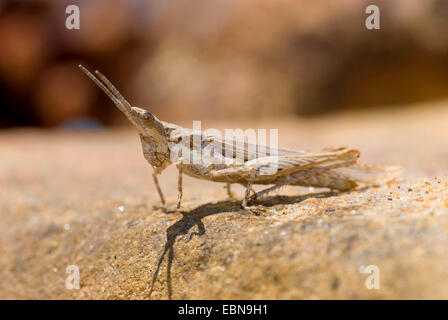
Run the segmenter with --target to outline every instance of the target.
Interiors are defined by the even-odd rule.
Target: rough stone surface
[[[220,299],[419,298],[448,298],[448,193],[447,102],[436,106],[413,108],[390,112],[386,108],[378,113],[341,115],[312,120],[279,120],[263,123],[242,123],[239,127],[278,128],[281,145],[299,148],[314,148],[343,145],[359,148],[362,153],[361,160],[369,163],[402,165],[405,170],[399,179],[381,187],[340,194],[315,189],[288,187],[262,201],[269,209],[265,217],[242,212],[237,201],[227,199],[224,185],[184,178],[184,207],[180,213],[175,210],[177,180],[175,167],[168,169],[160,178],[168,203],[168,213],[157,209],[159,200],[151,180],[151,170],[142,157],[137,135],[130,130],[84,131],[43,131],[25,130],[3,131],[0,135],[0,298],[153,299]],[[360,273],[360,267],[374,265],[380,269],[380,290],[368,290],[365,285],[368,275]],[[71,265],[80,267],[80,290],[66,290],[66,268]],[[242,197],[242,187],[234,187],[238,199]],[[220,129],[239,125],[219,123]],[[203,127],[218,126],[213,123],[204,123]]]

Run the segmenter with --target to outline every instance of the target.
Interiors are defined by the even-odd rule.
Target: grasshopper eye
[[[145,113],[144,114],[145,118],[150,119],[154,119],[154,117],[152,113],[146,110],[145,109]]]
[[[154,117],[151,112],[148,111],[144,109],[137,107],[131,107],[131,111],[134,115],[148,119],[153,119]]]

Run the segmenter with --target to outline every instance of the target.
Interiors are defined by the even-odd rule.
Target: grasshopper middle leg
[[[234,196],[231,190],[231,185],[230,183],[226,183],[225,188],[227,190],[227,194],[229,198],[233,199],[234,197]]]
[[[178,176],[178,193],[177,208],[179,209],[181,207],[182,195],[183,191],[182,184],[182,171],[179,167]]]

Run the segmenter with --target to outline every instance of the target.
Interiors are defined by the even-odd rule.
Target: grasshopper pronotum
[[[246,187],[242,208],[248,210],[257,212],[257,208],[248,206],[248,201],[262,196],[284,185],[323,187],[340,190],[349,190],[361,185],[369,186],[379,184],[392,179],[400,172],[400,168],[395,166],[387,167],[380,167],[357,163],[360,154],[359,150],[344,148],[330,148],[317,152],[276,148],[272,149],[262,145],[252,145],[244,141],[235,141],[234,137],[217,138],[186,128],[160,120],[147,110],[137,107],[133,107],[129,103],[103,74],[98,71],[95,72],[98,78],[81,65],[79,67],[104,91],[115,104],[127,117],[136,128],[140,137],[145,158],[153,168],[153,178],[163,206],[165,200],[158,182],[157,176],[171,164],[175,164],[179,170],[178,181],[178,195],[177,208],[180,208],[182,196],[182,174],[200,179],[225,183],[230,196],[230,184],[237,183]],[[222,162],[217,164],[210,161],[196,162],[185,162],[175,149],[180,141],[192,141],[199,138],[199,144],[202,148],[212,146],[214,151],[219,150]],[[255,184],[268,185],[272,186],[257,193],[251,187]],[[276,170],[267,174],[262,170],[269,166],[275,161]],[[189,152],[196,152],[194,143],[188,143]],[[244,155],[242,161],[235,161],[238,154]],[[173,152],[177,157],[173,160]],[[228,153],[221,150],[232,151]]]

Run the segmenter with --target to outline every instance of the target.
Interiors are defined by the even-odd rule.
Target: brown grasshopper
[[[391,180],[400,172],[400,167],[378,167],[357,163],[360,154],[359,150],[344,148],[330,148],[317,152],[268,147],[263,145],[253,144],[230,137],[221,138],[210,136],[201,131],[199,132],[160,120],[147,110],[137,107],[133,107],[129,103],[102,73],[95,71],[98,78],[81,65],[78,66],[101,88],[137,129],[141,140],[144,157],[153,168],[153,179],[163,205],[165,205],[165,200],[158,181],[157,176],[172,163],[178,167],[178,195],[177,208],[181,207],[182,191],[182,174],[209,181],[226,183],[228,194],[231,198],[230,185],[236,183],[243,185],[246,189],[242,205],[243,209],[258,212],[257,207],[248,207],[248,202],[286,185],[322,187],[344,191],[353,189],[359,186],[376,185]],[[219,163],[183,161],[185,158],[178,146],[180,141],[186,141],[187,150],[191,153],[197,152],[198,145],[203,149],[211,146],[214,153],[224,160]],[[257,193],[251,187],[255,184],[268,185],[274,185]],[[275,162],[276,171],[267,173],[263,170]],[[235,161],[238,154],[243,156],[243,161]],[[200,141],[196,145],[192,141]]]

